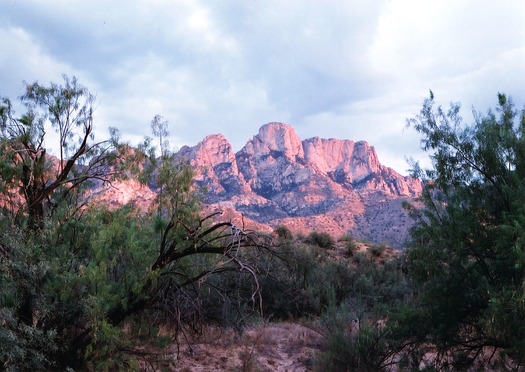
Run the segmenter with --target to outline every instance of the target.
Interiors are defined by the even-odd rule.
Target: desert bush
[[[354,273],[344,264],[331,261],[325,257],[326,253],[317,247],[291,245],[280,249],[276,252],[282,259],[272,261],[268,270],[271,275],[261,277],[260,282],[263,301],[264,313],[268,316],[280,319],[284,319],[321,314],[327,307],[330,302],[340,302],[351,289]]]
[[[374,245],[370,246],[368,250],[372,256],[377,258],[381,257],[386,249],[386,245],[382,244],[383,245],[372,244]]]
[[[332,248],[335,243],[333,237],[329,234],[325,232],[317,233],[319,232],[313,231],[308,236],[308,242],[315,244],[320,247],[323,248]]]
[[[358,252],[353,255],[352,259],[351,259],[354,264],[360,267],[367,267],[373,264],[372,260],[363,252]]]
[[[263,299],[264,314],[273,318],[282,319],[321,315],[332,305],[338,305],[350,298],[358,297],[367,298],[367,306],[373,308],[380,303],[394,304],[407,298],[411,295],[411,290],[402,271],[399,259],[394,259],[379,265],[365,253],[361,252],[356,253],[352,258],[335,261],[330,258],[325,250],[315,247],[291,244],[276,251],[282,259],[269,262],[268,270],[271,274],[260,278],[261,291]]]
[[[293,234],[288,227],[284,226],[285,225],[281,225],[277,227],[276,227],[274,231],[274,233],[276,233],[280,239],[287,240],[292,240],[293,238]]]
[[[367,317],[364,311],[366,304],[356,301],[352,304],[343,304],[339,306],[330,308],[321,318],[321,332],[326,336],[321,352],[317,354],[314,362],[316,371],[379,371],[388,365],[391,359],[386,332],[373,318]]]
[[[347,234],[346,234],[339,238],[339,242],[343,242],[345,246],[345,253],[348,257],[352,257],[355,253],[355,252],[359,250],[359,246],[356,241],[351,235]]]

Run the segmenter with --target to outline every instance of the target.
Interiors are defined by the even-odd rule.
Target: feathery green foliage
[[[460,115],[460,104],[452,104],[448,111],[436,106],[432,97],[424,102],[420,115],[407,123],[423,135],[422,148],[430,152],[433,168],[424,172],[415,166],[416,173],[427,181],[421,199],[425,207],[421,209],[408,206],[417,222],[412,232],[413,242],[407,253],[407,271],[417,287],[418,301],[404,312],[399,324],[402,338],[406,338],[407,349],[415,350],[433,345],[437,353],[435,363],[437,367],[460,369],[471,366],[482,352],[502,352],[521,365],[525,362],[525,307],[524,276],[525,241],[525,110],[517,111],[512,101],[503,94],[498,94],[498,107],[484,115],[474,112],[474,124],[466,125]]]
[[[211,216],[202,218],[192,184],[192,170],[188,165],[176,162],[166,145],[167,123],[156,116],[152,123],[153,132],[159,139],[161,151],[157,158],[151,139],[136,149],[119,142],[117,130],[112,130],[112,139],[95,143],[93,135],[93,96],[74,79],[64,78],[64,85],[28,84],[21,100],[26,112],[18,118],[9,99],[1,99],[0,108],[0,370],[31,370],[81,368],[95,370],[136,369],[143,351],[136,349],[156,335],[154,326],[173,324],[176,333],[185,328],[194,331],[206,318],[203,304],[227,309],[215,321],[220,322],[227,318],[234,324],[260,308],[258,292],[258,274],[265,269],[257,265],[260,256],[272,253],[267,239],[253,232],[247,232],[228,222],[213,222]],[[141,210],[132,204],[110,209],[88,203],[90,187],[132,176],[158,193],[150,210]],[[52,158],[46,152],[47,131],[56,129],[58,157]],[[249,285],[239,286],[240,279]],[[233,282],[221,278],[237,278]]]

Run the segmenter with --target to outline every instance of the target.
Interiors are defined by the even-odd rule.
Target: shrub
[[[352,292],[352,286],[355,281],[355,271],[349,268],[346,263],[335,262],[326,258],[319,247],[305,247],[300,245],[291,247],[281,247],[277,253],[283,260],[272,260],[268,269],[272,274],[260,278],[260,285],[263,298],[264,314],[273,318],[284,319],[302,317],[321,314],[332,303],[339,303]]]
[[[370,258],[366,256],[367,255],[363,252],[357,252],[352,258],[352,263],[358,266],[369,266],[371,262]]]
[[[293,235],[289,228],[283,225],[279,225],[279,226],[275,228],[274,233],[276,233],[280,239],[287,240],[293,240]]]
[[[322,333],[326,336],[322,351],[317,354],[315,361],[315,370],[320,371],[376,371],[385,368],[390,358],[384,331],[370,320],[357,313],[356,309],[346,304],[339,307],[334,307],[328,310],[321,320],[322,324]]]
[[[348,257],[353,257],[354,253],[359,250],[359,246],[355,240],[351,235],[347,234],[346,234],[339,238],[339,242],[344,242],[346,252],[345,252]]]
[[[317,245],[322,248],[328,248],[332,247],[335,243],[333,238],[329,234],[324,232],[320,233],[314,231],[309,234],[308,238],[309,242],[310,242]]]
[[[381,257],[385,251],[386,247],[386,245],[382,244],[381,245],[373,244],[368,250],[372,256],[377,257]]]

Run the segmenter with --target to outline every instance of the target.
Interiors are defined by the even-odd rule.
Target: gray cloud
[[[170,121],[171,145],[195,144],[208,134],[222,132],[238,150],[265,122],[282,121],[292,124],[303,139],[314,136],[367,140],[376,147],[382,162],[403,172],[406,168],[404,156],[421,157],[416,134],[404,129],[405,119],[416,114],[429,89],[433,90],[439,102],[462,101],[467,119],[471,105],[483,111],[495,104],[498,90],[511,94],[519,105],[525,102],[525,4],[516,0],[505,4],[447,0],[433,3],[406,0],[392,1],[315,1],[311,0],[269,1],[230,0],[218,2],[200,0],[176,1],[55,1],[51,7],[48,1],[38,0],[30,3],[6,0],[0,15],[0,69],[0,94],[14,98],[22,92],[22,81],[60,81],[62,73],[77,76],[98,98],[97,120],[101,137],[110,125],[118,127],[126,139],[136,142],[149,133],[149,122],[156,113]]]

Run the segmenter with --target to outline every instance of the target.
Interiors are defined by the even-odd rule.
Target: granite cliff
[[[222,134],[208,136],[194,147],[183,147],[176,156],[189,160],[196,170],[195,183],[207,189],[204,199],[207,208],[227,210],[231,213],[240,213],[248,219],[272,227],[283,224],[289,227],[293,232],[306,234],[313,230],[329,232],[336,238],[346,233],[378,243],[386,243],[400,248],[406,240],[411,222],[406,213],[401,207],[403,201],[418,196],[421,191],[421,183],[415,179],[401,175],[392,169],[381,165],[374,148],[364,141],[314,138],[301,140],[291,126],[283,123],[270,123],[261,127],[257,135],[253,136],[240,151],[234,153],[232,146]]]

